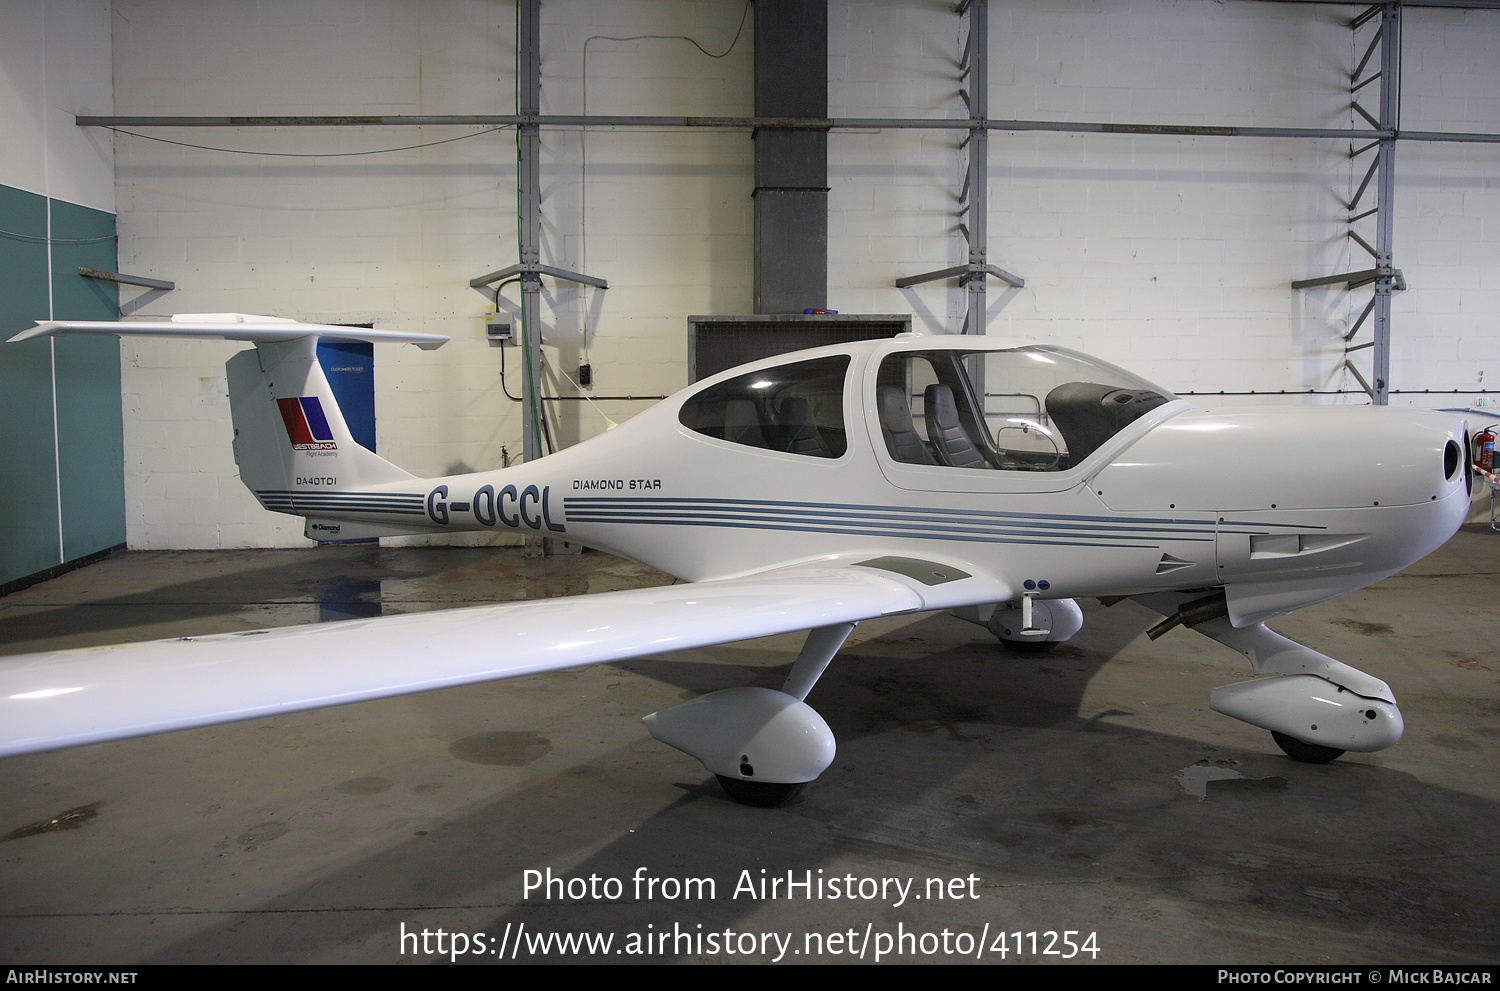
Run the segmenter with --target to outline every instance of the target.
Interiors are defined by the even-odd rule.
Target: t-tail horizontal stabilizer
[[[425,350],[436,349],[451,340],[444,335],[307,323],[285,318],[235,313],[176,314],[168,321],[39,321],[37,325],[10,338],[11,342],[66,333],[83,333],[191,339],[212,339],[258,343],[285,341],[311,336],[331,340],[383,343],[412,343]]]

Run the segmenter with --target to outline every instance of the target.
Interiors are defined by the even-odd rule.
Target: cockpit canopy
[[[1176,397],[1113,365],[1059,347],[1031,346],[1005,350],[938,348],[888,353],[878,367],[874,414],[889,457],[899,463],[973,470],[1062,471],[1076,465],[1142,414]],[[726,379],[695,393],[680,407],[680,423],[698,433],[746,446],[816,458],[840,458],[848,450],[844,410],[851,356],[837,355],[793,361]]]
[[[1147,381],[1110,364],[1061,348],[1034,346],[1001,351],[941,349],[893,353],[882,360],[877,379],[877,403],[882,434],[891,459],[903,463],[983,470],[1028,471],[1062,471],[1077,465],[1139,416],[1175,398]]]

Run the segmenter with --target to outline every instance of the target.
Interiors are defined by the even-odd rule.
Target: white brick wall
[[[74,125],[75,114],[109,114],[112,110],[109,3],[105,0],[8,0],[0,12],[0,117],[4,127],[0,148],[0,184],[109,212],[115,209],[111,143],[106,135],[84,131]]]
[[[991,284],[989,333],[1051,340],[1099,353],[1180,390],[1290,390],[1358,387],[1340,368],[1343,332],[1369,296],[1333,290],[1292,292],[1291,280],[1371,266],[1367,255],[1348,241],[1338,196],[1350,197],[1369,158],[1350,164],[1346,142],[1285,139],[1139,137],[1000,131],[990,138],[990,261],[1027,278],[1024,291]],[[990,5],[991,118],[1314,127],[1350,127],[1346,78],[1373,30],[1354,40],[1342,9],[1273,4],[1122,3],[1106,5],[1035,2]],[[1479,370],[1500,360],[1500,340],[1482,313],[1495,307],[1493,268],[1500,222],[1500,147],[1403,144],[1397,160],[1396,262],[1415,289],[1395,301],[1392,388],[1453,389],[1476,384]],[[919,325],[958,327],[965,304],[957,287],[892,290],[893,278],[959,263],[966,245],[939,203],[953,202],[966,160],[950,137],[886,133],[832,138],[831,295],[846,310],[911,309]],[[833,115],[961,114],[953,65],[963,47],[963,32],[913,4],[845,4],[831,21]],[[1500,13],[1407,10],[1405,128],[1500,131]],[[1393,402],[1462,407],[1477,395],[1393,396]],[[902,66],[910,84],[892,85],[894,67]]]
[[[1022,291],[991,284],[988,332],[1053,341],[1101,354],[1180,390],[1294,390],[1355,385],[1337,373],[1341,332],[1366,299],[1334,291],[1292,292],[1291,280],[1368,266],[1345,237],[1341,206],[1362,170],[1339,141],[993,132],[990,142],[990,261],[1027,278]],[[483,301],[467,280],[515,262],[514,132],[503,132],[418,150],[368,157],[275,158],[229,155],[119,136],[116,149],[122,268],[179,282],[150,312],[232,309],[450,333],[456,341],[439,351],[376,349],[380,453],[419,474],[493,466],[520,449],[519,414],[499,389],[499,352],[482,342]],[[665,394],[685,383],[686,315],[748,311],[751,279],[751,139],[741,132],[553,131],[543,137],[544,261],[609,279],[603,294],[547,283],[547,358],[570,375],[587,358],[598,395]],[[115,0],[116,113],[507,113],[514,107],[514,7],[475,0],[257,4]],[[1145,0],[1109,4],[1021,0],[990,4],[992,118],[1348,127],[1344,75],[1363,52],[1336,7]],[[1397,161],[1396,261],[1413,288],[1395,301],[1394,389],[1480,388],[1500,374],[1500,344],[1490,315],[1500,310],[1500,147],[1402,144]],[[895,278],[958,264],[966,254],[955,211],[966,162],[958,132],[884,130],[830,135],[829,306],[848,312],[911,312],[925,330],[957,330],[967,302],[955,284],[895,290]],[[131,544],[142,547],[300,544],[297,521],[261,511],[233,478],[227,409],[200,401],[231,347],[127,343],[127,490]],[[751,27],[728,58],[712,60],[681,40],[612,38],[686,34],[722,52],[740,24],[740,0],[544,0],[543,111],[555,113],[747,114],[752,111]],[[964,116],[956,67],[966,28],[947,6],[899,0],[830,3],[830,112],[838,116]],[[1404,127],[1500,132],[1500,13],[1407,10]],[[453,138],[455,129],[162,131],[192,143],[293,152],[382,148]],[[568,442],[600,432],[605,422],[584,403],[556,403],[555,436]],[[1473,394],[1395,398],[1398,402],[1466,406]],[[643,404],[608,402],[608,415],[621,420]],[[551,390],[573,392],[555,373]]]
[[[438,352],[377,349],[378,446],[383,456],[421,475],[494,467],[521,450],[520,416],[500,388],[500,352],[483,342],[484,298],[467,287],[470,278],[516,262],[515,132],[505,131],[435,147],[370,157],[282,158],[225,154],[118,137],[123,266],[178,281],[179,289],[142,312],[236,310],[449,333],[455,341]],[[580,360],[592,362],[595,395],[665,394],[685,383],[686,315],[698,312],[742,312],[750,308],[750,143],[746,134],[601,132],[589,135],[587,220],[584,224],[580,134],[550,131],[544,144],[544,258],[550,264],[599,273],[618,288],[595,294],[548,282],[544,337],[555,365],[575,377]],[[221,1],[185,6],[148,0],[115,4],[121,113],[508,113],[514,109],[514,8],[490,3],[247,5]],[[130,542],[139,547],[301,544],[298,522],[262,511],[234,480],[227,408],[196,405],[201,378],[219,374],[230,347],[129,342],[127,352]],[[597,113],[750,113],[749,27],[732,56],[712,61],[679,40],[590,41],[588,110]],[[727,46],[740,22],[740,4],[550,2],[544,5],[544,106],[550,112],[581,112],[583,43],[593,35],[691,34],[715,52]],[[198,144],[281,152],[383,148],[436,141],[464,132],[449,129],[203,130],[160,135]],[[607,423],[584,403],[556,403],[554,437],[569,443],[602,431]],[[617,421],[638,412],[644,403],[616,401],[600,404]],[[519,368],[511,351],[508,387],[519,392]],[[554,373],[548,391],[575,391]],[[199,519],[186,506],[213,508]]]

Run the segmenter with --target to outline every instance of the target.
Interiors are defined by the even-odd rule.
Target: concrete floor
[[[1500,963],[1500,705],[1500,533],[1469,526],[1438,554],[1376,587],[1273,623],[1279,631],[1391,682],[1406,716],[1406,739],[1390,750],[1313,767],[1285,759],[1265,733],[1208,710],[1210,689],[1249,676],[1237,654],[1187,630],[1150,643],[1142,632],[1157,618],[1132,603],[1083,602],[1087,626],[1073,642],[1046,656],[1007,654],[982,630],[942,614],[862,624],[810,697],[840,739],[837,761],[794,805],[770,811],[731,804],[697,762],[649,739],[638,717],[708,690],[744,684],[778,686],[799,639],[781,637],[486,685],[0,761],[0,957],[23,963],[434,962],[442,933],[486,934],[488,957],[525,934],[612,933],[609,953],[520,952],[518,960],[758,961],[785,956],[840,962],[859,950],[897,961],[1048,960],[1046,935],[999,955],[999,933],[1070,931],[1099,963]],[[132,553],[0,599],[0,654],[646,585],[663,576],[604,555],[527,561],[514,551],[348,547],[296,551]],[[850,885],[896,879],[920,896],[752,898],[738,881],[788,877]],[[525,895],[526,871],[548,872],[575,883]],[[636,875],[658,884],[636,893]]]

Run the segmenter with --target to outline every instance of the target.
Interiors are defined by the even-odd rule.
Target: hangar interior
[[[1458,407],[1483,426],[1493,399],[1484,371],[1500,360],[1500,5],[1483,2],[1018,2],[585,0],[263,3],[162,0],[26,0],[8,8],[0,88],[0,328],[7,338],[36,321],[230,311],[451,336],[440,351],[376,345],[373,361],[374,448],[419,477],[489,469],[601,434],[689,383],[694,320],[755,315],[806,328],[805,309],[908,318],[913,331],[1040,340],[1094,354],[1205,403]],[[788,637],[6,760],[0,946],[24,962],[434,962],[403,939],[409,930],[683,933],[642,960],[775,961],[774,933],[1013,931],[1097,933],[1095,962],[1495,962],[1500,663],[1492,650],[1497,584],[1492,531],[1477,524],[1401,576],[1278,622],[1279,631],[1390,681],[1408,714],[1399,746],[1318,766],[1289,762],[1256,730],[1207,710],[1208,690],[1245,672],[1234,652],[1186,630],[1149,642],[1144,607],[1087,603],[1080,637],[1046,656],[1005,655],[984,632],[943,613],[863,623],[819,687],[818,706],[841,737],[838,761],[796,804],[768,811],[725,802],[699,764],[647,738],[639,716],[719,687],[778,684],[801,641]],[[224,364],[243,344],[63,337],[4,346],[0,637],[8,654],[663,584],[669,577],[606,555],[528,557],[504,534],[401,538],[313,549],[298,518],[266,511],[236,478]],[[735,898],[738,878],[977,878],[963,900]],[[627,881],[620,899],[525,890],[530,871]],[[487,339],[487,321],[521,328],[524,298],[540,403],[526,402],[524,350]],[[715,897],[668,895],[671,880],[716,879]],[[917,938],[889,960],[956,960]],[[636,897],[639,872],[664,884]]]

